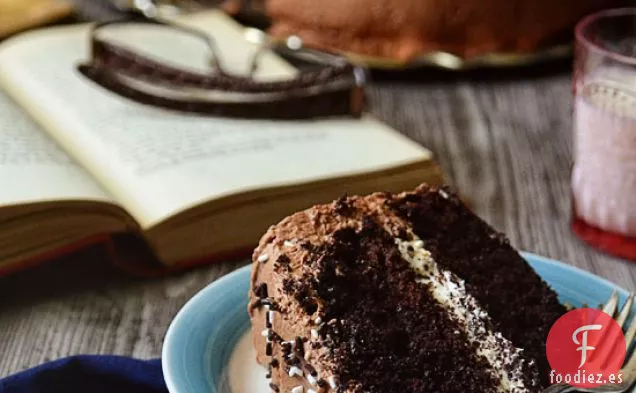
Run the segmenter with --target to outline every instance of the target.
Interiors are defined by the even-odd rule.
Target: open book
[[[139,234],[163,266],[181,266],[251,249],[268,227],[292,212],[348,194],[406,190],[422,182],[441,183],[443,178],[429,151],[370,116],[304,121],[243,120],[185,114],[138,104],[117,96],[85,79],[75,67],[89,56],[88,24],[50,28],[24,33],[0,44],[0,270],[96,235],[126,232]],[[225,61],[236,72],[242,72],[256,47],[244,40],[242,27],[217,10],[185,17],[181,22],[213,34]],[[206,69],[209,60],[203,51],[187,50],[180,41],[170,42],[170,36],[130,30],[122,29],[121,41],[153,49],[166,56]],[[273,53],[265,53],[257,78],[290,78],[296,70]]]

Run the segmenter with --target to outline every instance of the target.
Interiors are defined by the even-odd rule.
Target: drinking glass
[[[576,29],[576,49],[573,85],[574,94],[573,165],[572,175],[573,213],[572,227],[575,233],[587,242],[607,252],[626,259],[636,260],[636,8],[624,8],[604,11],[588,16],[579,23]]]

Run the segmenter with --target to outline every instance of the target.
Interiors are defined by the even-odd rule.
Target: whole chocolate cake
[[[554,44],[555,39],[572,36],[572,28],[581,17],[596,10],[628,4],[626,0],[395,0],[264,0],[266,12],[272,21],[271,34],[280,37],[298,34],[308,45],[323,49],[342,50],[361,54],[406,60],[424,52],[440,50],[450,52],[463,57],[469,57],[494,52],[531,52],[544,45]]]
[[[381,393],[460,392],[538,392],[547,382],[549,368],[545,356],[545,340],[551,326],[565,311],[554,293],[501,235],[468,210],[448,188],[433,188],[423,185],[413,192],[394,195],[379,193],[364,197],[350,197],[294,214],[269,229],[254,252],[249,310],[258,362],[267,367],[271,390],[282,393],[355,392]]]

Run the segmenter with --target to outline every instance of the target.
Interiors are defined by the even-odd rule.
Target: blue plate
[[[247,310],[247,296],[249,288],[250,266],[245,266],[213,283],[194,296],[176,316],[167,333],[164,343],[162,358],[164,375],[170,393],[240,393],[251,388],[250,393],[268,392],[267,383],[263,377],[264,373],[256,364],[247,333],[249,329]],[[558,293],[560,300],[578,307],[586,303],[593,307],[606,301],[614,290],[618,290],[622,304],[627,296],[627,291],[595,275],[550,259],[524,252],[524,257],[543,279]]]

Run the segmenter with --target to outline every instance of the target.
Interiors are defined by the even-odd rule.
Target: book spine
[[[78,241],[40,254],[34,257],[20,261],[8,264],[0,267],[0,278],[47,263],[51,262],[85,248],[102,243],[106,243],[110,242],[111,236],[110,234],[97,234],[85,238]]]
[[[247,258],[251,255],[253,247],[249,247],[185,261],[172,266],[168,266],[161,264],[140,238],[132,234],[99,234],[88,237],[76,242],[45,252],[34,257],[0,267],[0,277],[4,277],[42,265],[52,263],[81,250],[98,245],[103,245],[104,249],[112,263],[116,268],[130,275],[145,278],[155,278],[169,275],[216,263]]]

